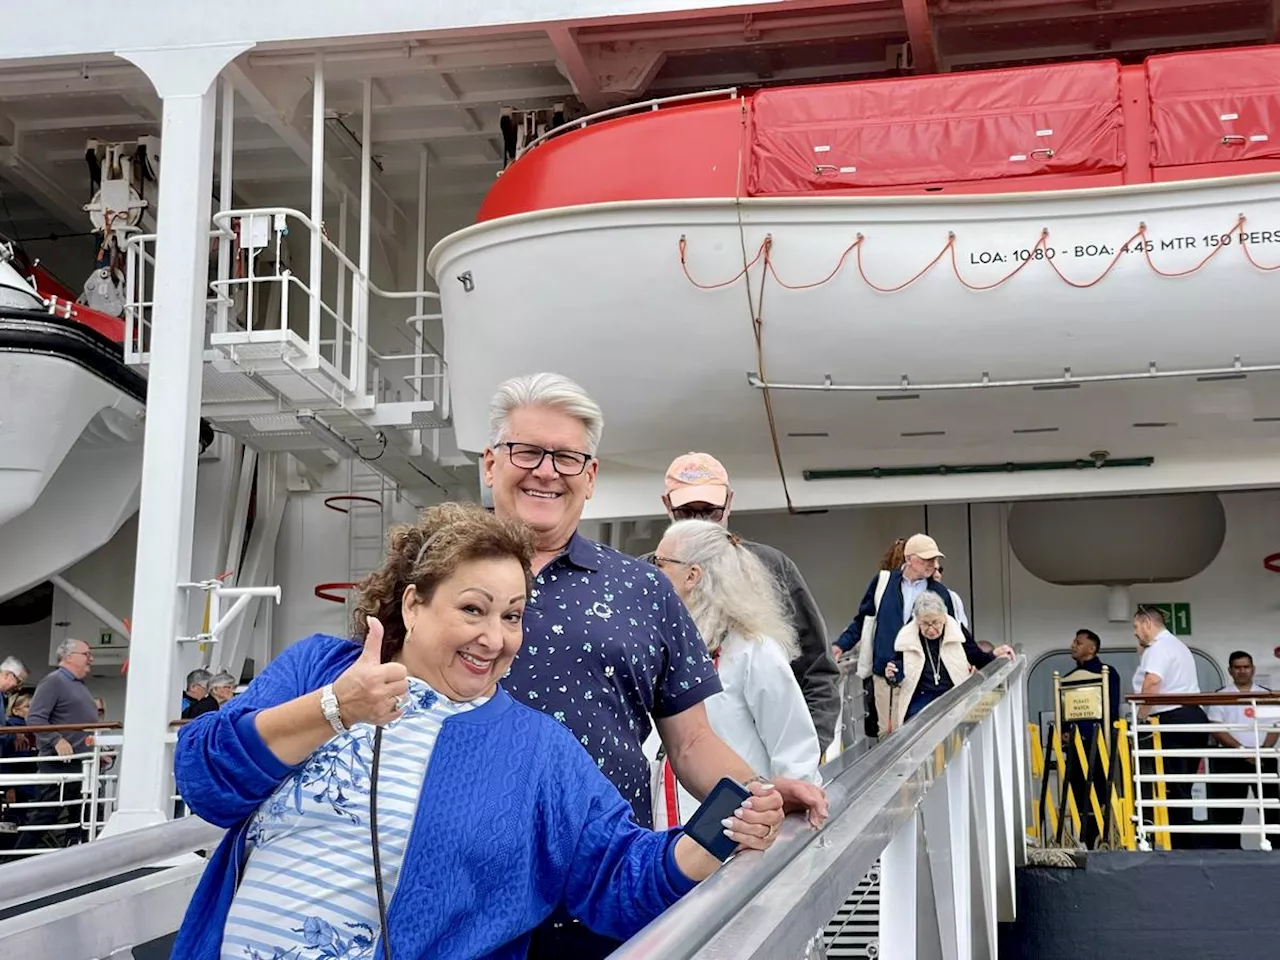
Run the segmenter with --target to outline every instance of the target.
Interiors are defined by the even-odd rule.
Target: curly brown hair
[[[367,633],[367,619],[374,616],[384,625],[383,662],[400,653],[407,631],[402,616],[402,598],[407,587],[414,586],[421,602],[430,602],[436,588],[463,564],[481,560],[512,558],[522,564],[528,589],[534,552],[533,534],[521,523],[496,517],[476,504],[447,502],[426,509],[416,523],[394,526],[389,533],[388,549],[382,567],[357,585],[357,598],[353,616],[353,636],[362,641]]]

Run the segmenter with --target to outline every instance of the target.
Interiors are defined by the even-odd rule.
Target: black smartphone
[[[684,827],[684,832],[713,856],[723,862],[736,850],[738,843],[725,835],[722,820],[731,817],[745,799],[752,795],[748,789],[727,776],[719,781]]]

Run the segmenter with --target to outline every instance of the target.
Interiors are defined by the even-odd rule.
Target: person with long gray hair
[[[765,775],[819,783],[820,751],[817,732],[798,682],[790,666],[798,651],[796,632],[771,573],[741,539],[710,520],[675,521],[667,530],[653,558],[688,608],[717,668],[723,691],[705,700],[709,725],[722,740],[756,770]],[[681,823],[697,810],[697,801],[681,787],[678,792]]]

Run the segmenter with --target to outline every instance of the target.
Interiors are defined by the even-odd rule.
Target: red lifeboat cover
[[[1114,60],[878,81],[764,90],[754,95],[748,191],[755,196],[1050,175],[1107,173],[1124,167],[1120,66]]]
[[[1280,157],[1280,47],[1267,46],[1234,50],[1222,50],[1154,56],[1145,62],[1151,111],[1153,148],[1152,165],[1159,167]]]

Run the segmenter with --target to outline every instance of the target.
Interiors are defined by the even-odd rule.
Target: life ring
[[[322,583],[315,586],[314,590],[314,595],[319,599],[337,603],[346,603],[346,598],[331,591],[340,590],[351,590],[359,585],[355,583],[350,583],[334,582],[332,583]]]

